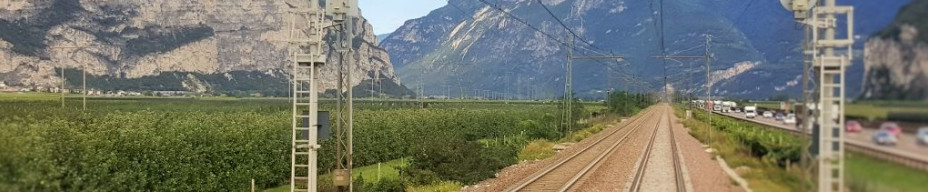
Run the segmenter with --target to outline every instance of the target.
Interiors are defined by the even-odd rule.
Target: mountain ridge
[[[411,87],[418,87],[421,78],[427,95],[443,94],[440,90],[453,85],[463,89],[508,92],[514,95],[543,95],[548,98],[555,97],[563,93],[564,66],[566,51],[559,43],[478,1],[452,1],[446,6],[435,10],[425,17],[410,20],[380,44],[388,51],[399,76]],[[799,76],[801,72],[801,30],[793,20],[791,14],[774,1],[725,1],[721,0],[689,1],[667,0],[665,5],[666,13],[664,17],[666,55],[704,55],[704,34],[711,34],[714,38],[712,44],[715,59],[712,68],[714,85],[713,95],[755,99],[761,99],[776,94],[787,93],[796,98],[799,94]],[[582,96],[591,97],[601,96],[600,92],[635,87],[659,90],[663,81],[663,61],[650,58],[661,54],[658,35],[659,5],[649,2],[614,0],[580,0],[576,1],[505,1],[497,3],[502,9],[562,41],[568,33],[536,3],[543,2],[560,19],[574,31],[595,46],[629,58],[619,64],[612,62],[613,74],[604,73],[610,70],[601,63],[578,63],[574,75],[575,92]],[[679,62],[667,60],[673,86],[684,92],[705,93],[705,71],[704,62],[684,60]],[[857,14],[869,16],[858,19],[857,32],[874,32],[888,23],[894,13],[884,10],[894,10],[907,1],[850,1],[851,6],[867,7]],[[861,58],[857,58],[856,63],[850,70],[855,77],[848,80],[853,84],[848,92],[853,96],[860,92],[863,67]],[[628,74],[638,74],[644,85],[636,86],[616,78],[637,78]],[[855,46],[862,50],[863,42]]]

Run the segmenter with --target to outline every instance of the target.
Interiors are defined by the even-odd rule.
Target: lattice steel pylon
[[[333,24],[332,31],[336,38],[334,47],[338,53],[339,57],[338,72],[336,115],[336,168],[333,173],[333,181],[337,191],[353,191],[351,172],[353,165],[352,157],[353,153],[353,82],[351,78],[352,65],[351,64],[354,59],[353,49],[354,27],[354,21],[359,15],[358,0],[326,0],[326,11],[332,19]]]
[[[318,89],[317,85],[319,68],[325,65],[326,57],[323,48],[323,32],[325,15],[323,9],[319,7],[318,0],[312,0],[305,4],[297,5],[290,5],[292,9],[289,12],[290,21],[288,30],[289,40],[289,58],[292,70],[291,74],[292,126],[291,161],[291,176],[290,185],[291,191],[317,191],[317,161],[317,152],[320,147],[318,143]]]
[[[853,6],[836,6],[835,0],[825,0],[823,6],[812,8],[811,19],[808,23],[812,25],[813,57],[813,67],[817,70],[819,90],[818,94],[819,104],[816,108],[818,116],[816,120],[819,130],[819,148],[818,163],[819,168],[818,191],[842,191],[844,187],[844,130],[845,118],[844,114],[846,97],[845,92],[846,69],[851,63],[853,56],[852,46],[854,42],[853,23],[854,19]],[[839,15],[844,15],[847,35],[842,39],[837,39],[836,31],[838,27],[838,19]],[[835,49],[846,48],[846,54],[836,54]]]
[[[568,47],[567,50],[567,58],[566,56],[567,63],[565,67],[566,68],[565,81],[565,86],[563,102],[563,110],[562,114],[563,122],[563,132],[567,133],[572,131],[573,122],[572,118],[573,88],[572,73],[573,63],[572,61],[574,45],[574,40],[572,36],[567,36]]]

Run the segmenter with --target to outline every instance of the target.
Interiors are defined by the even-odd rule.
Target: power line
[[[536,0],[541,7],[553,18],[573,36],[578,39],[585,44],[595,49],[600,50],[604,50],[600,48],[599,48],[594,45],[590,43],[582,37],[580,36],[576,33],[569,27],[559,18],[545,5],[540,1],[542,0]]]
[[[472,17],[474,16],[472,15],[460,7],[452,3],[451,0],[446,0],[447,4],[450,5],[464,14],[468,16],[471,20],[475,20],[476,18]]]
[[[736,20],[730,23],[729,27],[727,27],[729,30],[733,28],[736,23],[740,22],[740,21],[742,17],[749,7],[753,4],[754,0],[750,0],[742,10],[740,14],[736,17]]]
[[[521,23],[534,30],[544,35],[550,39],[553,40],[566,47],[571,47],[568,43],[538,28],[530,24],[526,21],[524,19],[520,18],[512,13],[495,4],[490,3],[485,0],[478,0],[482,3],[504,14],[512,19],[516,20],[517,22]],[[607,55],[594,50],[593,50],[588,50],[600,55]],[[573,46],[573,50],[580,51],[577,47]],[[571,29],[565,28],[569,31]]]
[[[577,46],[571,46],[567,43],[544,31],[528,23],[528,22],[495,4],[491,4],[485,0],[480,0],[478,1],[500,12],[514,20],[525,25],[530,28],[542,34],[548,38],[558,43],[571,49],[576,51],[580,51]],[[558,21],[567,31],[571,32],[573,36],[582,39],[577,35],[568,27],[555,16],[553,14],[547,7],[542,4],[542,5],[549,13],[553,17],[558,20]],[[604,66],[608,69],[618,72],[627,76],[630,74],[625,73],[621,70],[619,70],[602,61],[598,60],[596,62]],[[608,55],[595,50],[586,49],[586,50],[602,56]],[[585,41],[583,42],[589,45],[595,49],[600,49]],[[584,49],[584,47],[578,47]]]
[[[660,55],[666,56],[665,43],[664,17],[664,4],[663,0],[659,0],[659,12],[654,11],[654,1],[652,0],[649,7],[654,12],[658,12],[658,22],[654,22],[654,28],[656,28],[657,35],[659,39],[659,47]],[[663,92],[665,100],[669,96],[668,91],[667,66],[666,59],[662,59],[663,79]]]
[[[559,43],[576,51],[581,51],[576,46],[570,46],[565,42],[542,30],[530,24],[524,20],[494,4],[489,3],[485,0],[479,0],[479,1],[496,10],[503,13],[507,16],[521,23],[553,40]],[[602,55],[607,55],[594,50],[587,50],[597,54]],[[604,63],[601,61],[596,61],[603,65],[608,67],[608,64]],[[562,24],[569,32],[571,30],[565,27],[567,26]],[[582,48],[584,47],[579,47]]]
[[[545,32],[534,26],[530,24],[524,20],[518,17],[496,5],[490,3],[485,0],[478,0],[481,2],[498,11],[503,13],[509,17],[519,22],[540,33],[541,33],[551,39],[554,40],[562,45],[566,46],[570,46],[565,42],[557,38],[550,34]]]

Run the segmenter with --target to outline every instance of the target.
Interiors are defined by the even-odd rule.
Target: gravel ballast
[[[671,115],[671,118],[674,132],[679,149],[683,156],[689,177],[695,191],[702,192],[730,192],[743,191],[740,187],[733,183],[716,161],[712,158],[712,154],[706,152],[706,149],[702,148],[703,144],[689,134],[685,128],[678,120],[676,116]]]

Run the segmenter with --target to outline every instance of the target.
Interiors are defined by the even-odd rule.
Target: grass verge
[[[519,161],[532,160],[537,160],[546,158],[552,156],[557,153],[553,149],[555,143],[546,140],[540,139],[542,140],[535,140],[530,142],[522,149],[518,155]]]
[[[604,130],[611,124],[616,124],[620,122],[621,117],[616,115],[608,115],[593,119],[589,122],[594,125],[588,128],[575,131],[570,133],[565,137],[561,138],[558,142],[562,143],[567,142],[578,142]],[[556,142],[549,141],[541,139],[542,140],[535,140],[530,142],[519,152],[518,157],[519,161],[530,160],[537,160],[546,158],[552,156],[556,153],[553,148]]]
[[[452,192],[459,191],[462,187],[460,183],[448,181],[444,181],[437,184],[430,185],[416,186],[407,187],[406,190],[408,192]]]
[[[558,142],[578,142],[590,136],[600,132],[605,129],[610,125],[620,123],[621,117],[613,114],[609,114],[604,116],[593,119],[589,122],[594,126],[579,130],[569,133],[565,137],[561,138]]]
[[[847,174],[847,181],[850,191],[925,191],[928,187],[928,173],[916,170],[897,164],[854,153],[847,153],[845,163]]]
[[[749,168],[749,171],[741,172],[738,174],[749,182],[749,186],[752,190],[760,192],[771,191],[802,191],[804,185],[800,178],[800,172],[796,171],[790,171],[777,165],[775,162],[752,156],[749,149],[740,142],[735,140],[726,133],[717,129],[713,129],[711,133],[711,142],[709,137],[710,131],[707,127],[706,123],[699,121],[693,118],[684,120],[680,118],[685,127],[689,128],[688,132],[703,143],[710,143],[712,148],[716,150],[717,155],[722,156],[732,168],[737,169],[741,167]],[[684,116],[683,110],[676,108],[675,113],[678,117]],[[797,167],[793,167],[789,170],[799,170]]]
[[[848,152],[845,159],[846,185],[850,191],[924,191],[928,186],[928,172],[919,171],[894,163],[851,152]],[[726,133],[716,130],[713,134],[714,148],[734,167],[744,165],[752,168],[751,172],[742,176],[748,179],[751,188],[757,191],[795,191],[805,189],[811,190],[812,183],[800,181],[801,175],[797,166],[790,166],[788,169],[768,162],[764,159],[752,158],[743,151],[744,147],[739,145],[730,139],[726,139]],[[691,119],[683,121],[686,126],[691,128],[690,133],[705,143],[706,139],[706,124],[702,122]],[[757,166],[761,167],[760,172],[755,171]],[[679,109],[676,115],[683,116]],[[730,118],[728,117],[714,116],[714,118]],[[776,128],[765,127],[771,130]]]
[[[356,179],[362,177],[365,183],[373,184],[383,180],[399,180],[399,170],[410,162],[408,158],[403,158],[389,161],[380,164],[379,169],[377,164],[355,168],[352,170],[352,177]],[[264,190],[266,192],[290,192],[289,184],[286,185]],[[324,174],[319,176],[319,182],[331,182],[332,174]],[[328,185],[324,184],[320,183],[320,185]]]

